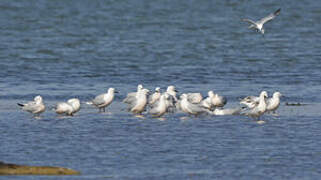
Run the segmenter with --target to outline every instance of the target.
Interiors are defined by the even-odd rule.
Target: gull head
[[[213,91],[208,91],[208,96],[210,97],[214,97],[214,95],[215,95]]]
[[[260,97],[264,98],[264,99],[268,97],[268,95],[266,91],[262,91],[260,94]]]
[[[149,94],[149,90],[147,89],[142,89],[143,94],[148,95]]]
[[[279,98],[283,95],[279,92],[275,92],[273,95],[273,97],[275,97]]]
[[[36,103],[41,103],[42,101],[42,97],[39,95],[35,97],[34,100]]]
[[[160,87],[156,87],[155,89],[156,90],[154,91],[159,93],[160,91]]]
[[[141,84],[140,83],[137,87],[137,91],[142,90],[143,89],[143,85]]]
[[[108,91],[108,93],[117,93],[119,92],[114,89],[116,88],[109,88]]]
[[[177,92],[176,88],[174,87],[176,86],[171,85],[169,87],[168,85],[167,92],[174,92],[172,91]]]

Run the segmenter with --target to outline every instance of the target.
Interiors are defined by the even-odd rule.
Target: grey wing
[[[244,98],[240,101],[242,102],[253,103],[259,102],[259,97],[253,96],[248,96]]]
[[[34,102],[30,102],[28,103],[23,106],[23,110],[31,112],[37,111],[39,106],[40,105],[38,105]]]
[[[241,115],[248,115],[246,116],[250,115],[253,110],[254,109],[245,108],[243,109],[241,109],[240,114]]]
[[[149,96],[148,101],[149,104],[153,104],[158,101],[158,100],[160,96],[158,98],[154,93],[153,95]]]
[[[136,99],[136,92],[130,92],[132,93],[128,93],[127,96],[123,101],[124,103],[128,103],[128,104],[132,102],[132,101]]]
[[[157,107],[159,103],[159,100],[155,101],[154,103],[148,105],[153,109],[155,107]]]
[[[202,95],[199,93],[189,93],[187,94],[188,96],[188,101],[192,103],[197,104],[201,102],[202,100]]]
[[[249,19],[242,19],[242,21],[247,22],[251,24],[255,25],[257,24],[253,21]]]
[[[201,113],[206,111],[198,105],[190,103],[189,102],[188,108],[193,114],[196,113]]]
[[[130,97],[126,97],[123,101],[124,103],[131,104],[135,101],[136,101],[136,97],[134,96],[128,96]]]
[[[137,99],[135,97],[134,99],[131,99],[133,100],[128,103],[128,110],[130,110],[135,107],[137,103]]]
[[[259,24],[263,24],[273,19],[278,15],[280,14],[280,10],[282,9],[278,9],[278,10],[273,13],[272,13],[258,21]]]
[[[104,94],[102,94],[97,96],[96,96],[92,101],[94,105],[98,106],[104,104],[105,103],[104,98]]]

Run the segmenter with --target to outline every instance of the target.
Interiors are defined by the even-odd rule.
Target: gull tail
[[[24,106],[24,104],[18,103],[16,104],[22,107]]]

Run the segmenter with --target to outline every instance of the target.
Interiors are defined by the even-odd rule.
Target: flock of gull
[[[175,86],[168,86],[166,92],[162,93],[159,87],[157,87],[152,95],[149,95],[150,90],[143,88],[143,85],[138,85],[136,92],[128,93],[127,97],[123,100],[123,103],[127,104],[127,110],[135,114],[141,114],[145,112],[154,117],[160,117],[167,113],[173,113],[177,111],[181,111],[193,115],[197,116],[201,114],[220,115],[245,115],[257,119],[265,113],[274,113],[280,104],[281,93],[275,92],[271,98],[268,98],[268,95],[266,91],[262,91],[259,96],[248,96],[243,99],[241,99],[240,104],[245,105],[235,108],[228,109],[224,107],[227,102],[226,98],[217,94],[212,91],[208,91],[208,95],[205,99],[200,93],[184,93],[177,97],[177,92]],[[97,96],[86,104],[92,105],[98,108],[100,112],[105,110],[113,101],[116,92],[114,88],[109,88],[108,92]],[[67,100],[67,102],[59,102],[54,109],[57,114],[63,114],[71,116],[80,110],[81,104],[79,99],[75,98]],[[35,96],[34,101],[24,104],[18,103],[18,105],[22,107],[23,110],[30,112],[36,116],[44,112],[46,108],[44,104],[41,96]],[[263,27],[265,23],[270,21],[280,14],[280,8],[273,13],[257,21],[253,21],[249,19],[243,19],[243,21],[250,23],[249,29],[253,29],[264,34],[265,31]]]
[[[162,93],[160,88],[156,86],[154,93],[149,93],[151,92],[140,84],[137,87],[137,91],[128,93],[126,97],[122,102],[127,104],[127,110],[134,114],[140,115],[146,113],[154,117],[160,117],[168,113],[173,113],[179,111],[196,116],[203,114],[214,115],[245,115],[258,120],[264,113],[271,113],[275,114],[278,107],[279,107],[281,94],[280,92],[275,92],[272,97],[268,98],[268,95],[266,91],[262,91],[259,96],[248,96],[240,100],[241,106],[234,108],[224,108],[227,102],[225,97],[217,94],[212,91],[208,91],[208,96],[204,99],[201,93],[183,93],[178,97],[176,87],[171,85],[167,87],[166,91]],[[107,107],[114,101],[115,93],[119,93],[113,88],[109,88],[107,92],[99,95],[90,101],[84,104],[92,105],[98,108],[100,112],[105,112]],[[71,116],[80,110],[81,104],[80,100],[76,98],[72,98],[65,102],[58,102],[53,110],[58,114],[68,115]],[[34,99],[34,101],[25,104],[19,103],[17,104],[24,110],[38,116],[46,110],[42,97],[38,95]]]

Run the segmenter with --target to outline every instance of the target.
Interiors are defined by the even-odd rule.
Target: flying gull
[[[251,24],[249,27],[249,29],[256,29],[258,33],[259,32],[262,32],[260,33],[264,34],[265,30],[264,31],[263,25],[267,22],[273,19],[278,15],[280,14],[280,10],[282,9],[279,9],[277,10],[273,13],[272,13],[267,16],[263,18],[258,21],[253,21],[249,19],[244,19],[242,20]]]

